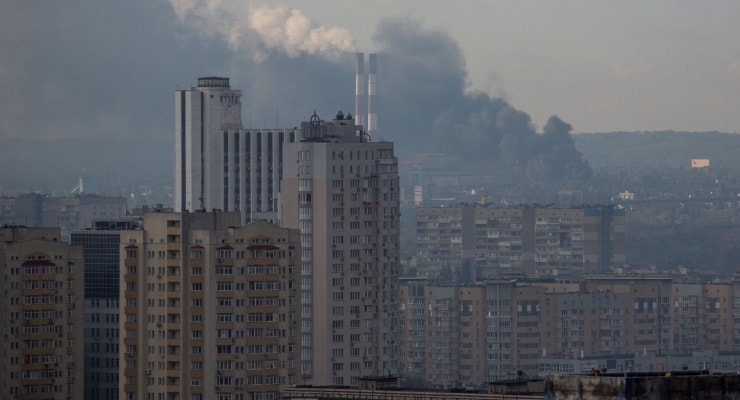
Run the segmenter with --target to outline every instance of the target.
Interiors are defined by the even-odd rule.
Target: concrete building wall
[[[59,241],[61,234],[59,229],[12,227],[0,229],[0,238],[5,239],[0,246],[0,258],[4,266],[0,287],[4,294],[0,307],[3,333],[0,337],[0,356],[4,362],[0,364],[0,385],[3,398],[51,398],[60,399],[73,398],[84,391],[83,314],[84,262],[81,248],[70,246]]]
[[[278,197],[282,172],[282,148],[285,143],[295,141],[296,129],[243,129],[241,118],[241,91],[230,88],[228,78],[207,77],[199,78],[197,87],[176,91],[175,97],[174,202],[174,211],[218,210],[227,211],[239,211],[242,216],[242,224],[260,219],[276,222]]]
[[[512,313],[513,295],[516,285],[516,280],[490,280],[485,283],[486,291],[486,345],[487,381],[493,381],[503,379],[513,370],[514,366],[512,359],[512,326],[513,318]]]
[[[406,378],[417,382],[424,381],[426,374],[425,366],[427,342],[426,316],[428,312],[425,291],[428,281],[423,278],[401,279],[400,292],[399,326],[401,333],[399,341],[399,373]]]
[[[404,279],[401,327],[404,334],[401,364],[404,372],[431,385],[453,387],[458,384],[466,385],[468,366],[479,359],[475,356],[467,357],[466,349],[475,347],[475,339],[481,336],[485,352],[480,353],[488,381],[499,380],[517,369],[533,376],[542,371],[542,359],[551,364],[545,372],[568,372],[580,372],[574,360],[615,359],[632,358],[620,368],[644,371],[681,367],[676,360],[696,360],[698,356],[713,368],[734,370],[740,361],[732,347],[737,335],[732,317],[737,314],[735,284],[731,281],[711,283],[685,283],[681,277],[661,276],[593,276],[578,282],[562,282],[551,280],[500,279],[481,282],[477,285],[460,285],[440,286],[431,280],[416,278]],[[483,331],[475,333],[476,315],[465,315],[468,305],[475,307],[479,288],[483,310],[481,324]],[[719,355],[699,355],[700,350],[714,352]],[[426,346],[426,353],[413,350],[417,347]],[[584,368],[594,365],[583,362]]]
[[[427,207],[417,208],[417,257],[418,273],[426,277],[462,283],[460,277],[471,276],[477,279],[492,279],[503,273],[523,273],[533,276],[565,276],[609,271],[613,267],[622,266],[625,260],[624,239],[624,213],[609,206],[580,207],[565,209],[544,208],[532,206],[524,206],[509,208],[493,208],[469,204],[449,207]],[[461,270],[467,259],[475,267],[474,272],[466,275]],[[469,242],[474,239],[474,246]]]
[[[300,328],[298,314],[300,309],[298,267],[300,248],[298,232],[260,221],[239,228],[240,214],[235,212],[211,213],[153,213],[145,215],[143,230],[121,232],[121,278],[125,285],[121,292],[122,315],[120,325],[122,340],[120,351],[120,386],[125,397],[153,398],[208,399],[223,394],[233,398],[276,397],[280,387],[299,383]]]
[[[302,319],[304,352],[302,372],[306,381],[313,384],[356,385],[358,377],[398,374],[398,346],[399,202],[398,171],[392,142],[365,142],[360,128],[355,127],[353,120],[339,119],[324,123],[314,115],[311,122],[302,127],[302,141],[286,144],[283,154],[285,161],[281,195],[281,224],[300,230],[303,247],[301,272],[304,285]]]

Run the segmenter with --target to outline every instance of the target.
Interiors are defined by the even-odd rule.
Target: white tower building
[[[295,139],[295,130],[264,129],[242,130],[241,111],[241,91],[230,89],[228,78],[216,77],[198,78],[198,87],[175,91],[175,126],[174,211],[219,210],[240,212],[242,224],[258,219],[266,219],[275,222],[282,160],[282,145]]]

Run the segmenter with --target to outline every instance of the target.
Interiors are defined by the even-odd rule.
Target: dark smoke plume
[[[464,58],[457,43],[446,32],[425,29],[418,23],[405,18],[389,18],[380,23],[375,39],[384,57],[383,71],[380,78],[381,98],[380,132],[396,141],[400,155],[426,152],[450,154],[457,157],[464,167],[478,169],[482,174],[494,170],[503,171],[534,183],[554,187],[582,183],[591,177],[590,167],[576,148],[570,135],[572,127],[554,115],[539,134],[527,113],[514,108],[504,100],[481,93],[466,93],[467,75]]]
[[[346,113],[354,108],[354,57],[351,39],[343,29],[317,26],[298,11],[277,7],[262,7],[241,14],[218,8],[218,4],[244,4],[236,2],[179,1],[132,0],[125,2],[89,2],[74,0],[39,8],[35,2],[10,2],[0,15],[0,140],[23,140],[23,144],[0,144],[0,190],[9,177],[20,176],[27,182],[52,179],[66,189],[73,186],[82,172],[89,178],[112,182],[119,176],[141,179],[156,173],[158,182],[170,181],[172,163],[173,91],[194,84],[198,76],[217,75],[230,77],[232,87],[243,90],[243,120],[246,127],[292,128],[316,111],[327,120],[341,109]],[[458,157],[466,168],[509,174],[523,182],[546,183],[561,186],[587,178],[591,173],[569,136],[570,126],[554,117],[539,133],[528,115],[505,102],[481,93],[468,93],[465,59],[457,43],[445,31],[429,29],[406,18],[391,18],[380,23],[375,37],[379,59],[378,138],[392,139],[401,158],[420,153],[445,153]],[[33,149],[38,177],[16,159],[23,145]],[[74,151],[58,152],[66,146]],[[62,143],[74,139],[74,145]]]

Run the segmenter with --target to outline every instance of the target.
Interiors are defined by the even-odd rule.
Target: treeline
[[[606,169],[654,169],[675,168],[688,169],[691,165],[691,159],[700,158],[709,158],[712,167],[740,170],[740,134],[713,132],[691,132],[660,131],[656,132],[628,132],[586,133],[573,135],[577,149],[582,153],[594,171]]]

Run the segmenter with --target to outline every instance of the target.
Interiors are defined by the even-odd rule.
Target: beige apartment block
[[[733,328],[734,316],[740,309],[740,304],[734,305],[733,300],[733,296],[735,292],[733,286],[729,281],[725,283],[713,283],[704,285],[704,297],[703,301],[704,305],[705,318],[704,329],[706,329],[706,346],[721,351],[731,351],[735,349],[733,346]]]
[[[400,334],[399,343],[399,372],[405,379],[417,382],[424,381],[426,375],[425,368],[427,336],[427,328],[426,317],[428,313],[425,290],[430,281],[423,278],[401,278],[400,294],[399,323]]]
[[[441,279],[454,282],[471,282],[482,279],[496,279],[503,274],[524,273],[530,276],[578,276],[583,274],[602,273],[623,265],[625,261],[625,218],[623,210],[612,206],[586,206],[567,208],[552,208],[535,205],[526,205],[504,208],[488,207],[478,204],[467,204],[453,207],[421,207],[416,209],[417,261],[419,275],[433,279]]]
[[[716,352],[720,355],[736,354],[738,338],[737,317],[740,313],[739,286],[736,279],[701,281],[684,276],[667,274],[663,275],[601,275],[566,281],[551,279],[492,279],[472,285],[439,286],[429,279],[404,277],[401,292],[402,370],[405,377],[434,386],[446,387],[469,386],[479,378],[467,372],[481,363],[485,381],[501,380],[519,370],[533,376],[538,374],[540,362],[567,364],[573,360],[619,358],[634,358],[634,367],[669,365],[666,361],[704,352]],[[477,314],[479,302],[482,306],[480,319]],[[480,348],[484,350],[468,352]]]
[[[298,271],[300,248],[298,232],[260,220],[240,228],[240,212],[145,213],[143,229],[121,232],[121,307],[120,386],[123,399],[216,399],[220,400],[277,399],[281,386],[299,384],[300,329],[298,314],[300,307]]]
[[[59,228],[30,228],[16,226],[0,228],[0,259],[4,266],[4,271],[0,278],[0,287],[4,293],[0,306],[3,333],[0,338],[0,399],[76,399],[84,389],[83,315],[84,262],[82,248],[70,246],[60,241],[61,232]]]
[[[373,142],[354,121],[339,113],[333,121],[323,121],[315,114],[301,127],[301,141],[285,144],[283,155],[285,160],[281,188],[281,225],[301,231],[302,329],[302,372],[305,383],[317,385],[359,385],[359,377],[398,375],[399,331],[398,322],[399,300],[399,204],[400,192],[397,159],[391,142]]]

